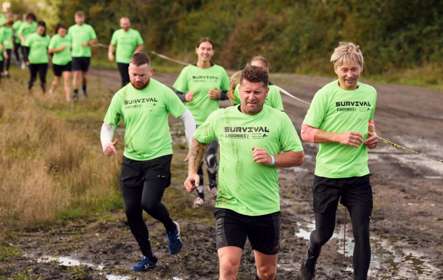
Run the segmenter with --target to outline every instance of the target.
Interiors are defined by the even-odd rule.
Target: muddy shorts
[[[243,215],[228,209],[216,208],[215,212],[216,226],[216,241],[217,249],[228,246],[234,246],[243,249],[247,238],[251,245],[252,249],[264,254],[271,255],[277,254],[279,250],[280,228],[280,212],[259,216],[251,216]]]

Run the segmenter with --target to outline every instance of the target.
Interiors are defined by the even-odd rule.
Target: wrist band
[[[274,156],[275,155],[271,155],[271,165],[274,166],[276,162],[276,160]]]

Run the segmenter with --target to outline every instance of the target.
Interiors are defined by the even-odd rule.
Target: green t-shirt
[[[298,152],[304,150],[294,126],[288,116],[283,112],[265,105],[260,113],[253,115],[245,114],[239,111],[239,106],[233,106],[215,111],[208,118],[195,132],[194,137],[200,143],[209,143],[217,139],[220,146],[220,161],[216,207],[229,209],[241,214],[252,216],[264,215],[280,211],[279,185],[278,178],[278,169],[274,166],[259,164],[253,160],[252,148],[263,148],[270,154],[274,155],[282,152],[293,151]]]
[[[185,103],[186,107],[190,110],[198,126],[201,125],[211,113],[219,108],[219,101],[210,99],[208,95],[209,90],[214,89],[218,89],[227,91],[229,88],[229,78],[224,68],[215,64],[208,68],[200,68],[194,65],[189,65],[184,68],[183,69],[175,82],[173,86],[176,90],[186,93],[190,91],[193,93],[193,99],[189,102]]]
[[[172,154],[172,141],[169,128],[168,119],[168,113],[177,118],[184,113],[185,109],[183,104],[176,94],[169,88],[161,83],[151,78],[148,86],[140,91],[129,84],[119,90],[113,97],[110,105],[104,119],[104,123],[117,127],[122,120],[125,127],[125,143],[124,156],[134,160],[150,160],[162,156]]]
[[[87,43],[88,41],[96,39],[96,34],[93,28],[89,24],[83,23],[85,24],[79,25],[75,24],[69,28],[68,33],[72,40],[72,57],[91,57],[91,47],[82,45]]]
[[[16,43],[20,43],[20,39],[18,35],[18,31],[19,31],[21,24],[22,26],[23,21],[19,20],[18,20],[14,22],[12,27],[14,32],[15,41]]]
[[[13,32],[12,27],[8,26],[4,26],[0,28],[0,32],[2,32],[4,37],[4,45],[5,49],[13,49]]]
[[[124,31],[123,29],[119,29],[113,33],[111,41],[112,45],[116,46],[116,62],[121,63],[125,63],[129,64],[134,52],[138,46],[143,44],[143,40],[140,34],[137,30],[133,29],[129,29],[128,31]]]
[[[32,64],[38,64],[47,63],[49,62],[48,53],[48,49],[50,41],[50,37],[48,35],[44,36],[40,36],[40,35],[36,33],[32,33],[27,39],[29,48],[30,48],[29,57],[29,62]]]
[[[18,33],[22,35],[25,39],[22,43],[23,46],[29,46],[28,41],[28,37],[32,34],[36,32],[37,28],[37,23],[34,21],[30,23],[26,21],[20,25],[18,32]]]
[[[362,83],[358,83],[358,88],[354,90],[345,90],[339,87],[338,81],[334,81],[319,89],[313,99],[304,121],[308,125],[326,131],[341,133],[353,131],[352,132],[360,132],[365,140],[368,136],[368,122],[374,118],[377,95],[376,91],[372,86]],[[315,175],[328,178],[344,178],[362,176],[369,174],[368,161],[368,152],[367,148],[363,143],[358,149],[347,145],[329,142],[331,143],[320,143],[316,159]]]
[[[64,50],[57,52],[53,54],[52,63],[58,65],[65,65],[69,63],[72,59],[71,54],[71,39],[69,35],[66,35],[63,37],[57,34],[52,37],[49,45],[49,49],[59,48],[63,46],[65,46]]]
[[[267,97],[265,100],[265,104],[281,111],[284,111],[283,103],[279,89],[274,85],[269,85],[268,87],[269,89]],[[234,91],[234,105],[240,104],[239,85],[237,85]]]

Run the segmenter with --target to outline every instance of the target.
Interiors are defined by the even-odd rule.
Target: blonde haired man
[[[340,43],[331,56],[331,61],[338,79],[322,87],[315,95],[302,126],[301,136],[304,141],[312,143],[319,143],[319,148],[316,159],[316,164],[313,188],[313,206],[315,214],[315,230],[311,233],[308,254],[301,267],[301,279],[314,279],[316,261],[320,254],[321,248],[331,237],[335,226],[336,210],[339,202],[347,208],[350,214],[355,242],[353,257],[354,279],[366,279],[370,261],[369,222],[372,209],[372,191],[369,179],[370,172],[368,168],[368,150],[377,147],[377,136],[375,132],[374,117],[377,93],[373,87],[358,81],[363,68],[364,60],[360,47],[352,43]]]

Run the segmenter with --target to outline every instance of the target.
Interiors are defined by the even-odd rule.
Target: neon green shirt
[[[12,27],[8,26],[4,26],[0,28],[0,29],[4,36],[4,45],[5,49],[13,49],[13,32]]]
[[[21,41],[22,46],[29,46],[28,41],[28,37],[32,34],[36,32],[37,28],[37,23],[34,21],[30,23],[26,21],[24,21],[20,26],[19,31],[18,29],[18,34],[22,35],[25,39],[22,43]]]
[[[18,20],[14,22],[12,27],[14,32],[15,40],[16,43],[20,43],[20,39],[18,35],[18,29],[19,31],[21,24],[24,22],[20,20]]]
[[[116,46],[116,63],[125,63],[129,64],[130,60],[131,60],[135,50],[138,46],[143,44],[143,40],[140,34],[137,30],[131,28],[127,31],[120,29],[114,32],[112,36],[111,43],[112,45]]]
[[[268,87],[269,89],[267,97],[265,100],[265,104],[281,111],[285,111],[284,110],[283,104],[279,89],[274,85],[269,85]],[[237,85],[234,91],[234,105],[240,104],[239,85]]]
[[[3,53],[5,49],[4,44],[4,36],[3,32],[0,32],[0,61],[3,61],[4,57],[3,59]]]
[[[361,133],[365,140],[368,136],[368,122],[374,118],[377,94],[373,87],[363,83],[358,83],[358,88],[354,90],[344,90],[338,85],[338,81],[333,81],[318,90],[313,99],[304,121],[308,125],[326,131],[341,133],[353,131]],[[353,147],[337,143],[320,143],[316,159],[315,175],[328,178],[344,178],[362,176],[369,174],[368,161],[368,152],[367,147],[363,144],[358,148]]]
[[[91,47],[87,46],[84,46],[88,41],[96,39],[96,34],[92,26],[85,23],[81,25],[76,24],[70,27],[68,31],[68,35],[70,35],[72,42],[72,57],[91,57],[92,52],[91,51]]]
[[[150,160],[162,156],[172,154],[172,141],[169,128],[168,119],[168,114],[177,117],[181,116],[185,110],[183,103],[171,89],[159,82],[151,78],[147,87],[141,90],[134,88],[131,83],[119,90],[113,97],[110,105],[104,119],[104,123],[117,127],[119,122],[123,121],[125,128],[125,143],[124,156],[134,160]]]
[[[198,126],[201,125],[211,113],[219,108],[219,104],[218,100],[213,100],[209,98],[208,91],[212,89],[229,90],[229,78],[224,68],[218,65],[214,65],[208,68],[200,68],[194,65],[187,65],[181,72],[173,86],[177,90],[186,93],[190,91],[193,93],[193,99],[189,102],[185,103],[186,107],[190,110]]]
[[[52,63],[58,65],[65,65],[69,63],[72,59],[71,54],[71,39],[69,35],[65,35],[64,37],[59,36],[61,35],[56,34],[51,38],[49,46],[49,49],[59,48],[60,47],[65,46],[64,50],[57,52],[53,54]]]
[[[194,137],[198,142],[206,144],[218,139],[220,147],[220,164],[218,180],[218,190],[216,202],[216,207],[229,209],[241,214],[252,216],[271,214],[280,211],[278,172],[277,167],[255,163],[251,152],[253,148],[263,148],[270,154],[274,155],[282,152],[293,151],[298,152],[303,150],[302,144],[290,119],[285,113],[265,105],[260,113],[253,115],[248,115],[239,111],[239,106],[233,106],[215,111],[208,118],[195,132]]]
[[[48,47],[50,42],[50,38],[48,35],[44,36],[41,36],[35,32],[28,37],[28,45],[30,49],[29,56],[29,62],[32,64],[40,64],[47,63],[49,62],[48,53]]]

